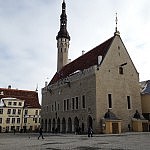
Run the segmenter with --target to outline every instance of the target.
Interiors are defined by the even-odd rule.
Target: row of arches
[[[41,127],[44,129],[42,130],[46,132],[61,133],[70,133],[74,132],[79,133],[83,133],[87,132],[88,127],[93,127],[93,120],[91,116],[88,116],[86,120],[87,120],[86,122],[82,121],[80,121],[80,120],[76,115],[76,117],[72,119],[70,116],[68,119],[64,119],[66,118],[64,116],[61,120],[59,117],[56,119],[55,118],[51,119],[42,119],[41,122]]]

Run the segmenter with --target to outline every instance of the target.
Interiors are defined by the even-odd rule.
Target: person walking
[[[40,128],[39,133],[38,140],[41,136],[42,138],[43,139],[44,139],[43,135],[43,131],[42,128]]]
[[[93,130],[90,126],[88,129],[88,137],[92,137],[93,135]]]

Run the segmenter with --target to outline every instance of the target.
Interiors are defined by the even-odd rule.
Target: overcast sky
[[[62,0],[0,0],[0,87],[7,88],[9,84],[16,89],[35,90],[38,84],[39,96],[43,87],[44,87],[45,81],[50,81],[57,69],[57,45],[56,36],[60,28],[60,19]],[[83,49],[86,52],[113,36],[115,29],[115,13],[118,12],[118,29],[121,33],[121,37],[140,76],[140,81],[142,81],[150,79],[150,36],[150,0],[65,0],[66,2],[68,22],[67,23],[67,27],[71,38],[69,52],[69,58],[73,60],[81,55]]]

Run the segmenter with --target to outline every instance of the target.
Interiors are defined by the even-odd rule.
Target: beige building
[[[11,90],[10,85],[8,89],[4,88],[0,88],[0,132],[11,132],[15,130],[15,131],[19,132],[36,131],[40,126],[40,114],[41,108],[38,99],[38,93],[34,91],[29,91],[12,89]]]
[[[150,80],[148,80],[146,81],[140,82],[141,90],[141,97],[142,111],[144,117],[148,120],[149,120],[149,132],[150,130]]]
[[[139,75],[133,63],[121,38],[119,31],[117,29],[117,25],[114,35],[102,43],[73,61],[68,63],[66,60],[68,59],[68,54],[70,37],[67,30],[67,24],[66,5],[63,0],[62,7],[62,13],[60,19],[60,30],[56,38],[57,40],[58,55],[57,64],[57,71],[54,76],[51,80],[49,84],[45,86],[42,90],[42,108],[41,115],[42,119],[41,124],[45,131],[50,132],[87,132],[88,127],[92,127],[95,133],[118,133],[130,130],[129,129],[129,125],[132,129],[132,122],[135,120],[141,120],[141,112],[142,114],[141,106],[141,102],[139,82]]]

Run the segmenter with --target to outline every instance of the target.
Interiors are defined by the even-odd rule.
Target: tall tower
[[[68,63],[68,54],[69,44],[70,38],[69,34],[67,30],[67,20],[66,9],[66,5],[65,0],[63,0],[62,7],[62,13],[60,17],[60,32],[59,30],[57,37],[56,35],[57,45],[58,50],[57,63],[57,72],[61,70],[60,69]]]

